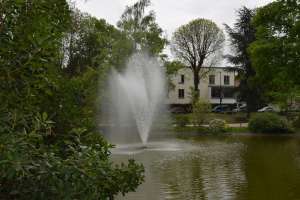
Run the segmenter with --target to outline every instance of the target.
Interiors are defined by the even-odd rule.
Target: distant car
[[[258,110],[256,111],[258,112],[275,112],[275,109],[273,107],[269,106],[266,106]]]
[[[242,105],[242,106],[236,108],[231,111],[233,112],[246,112],[247,110],[247,106],[246,105]]]
[[[212,110],[212,112],[219,113],[229,112],[230,111],[230,107],[227,105],[219,105],[215,106]]]

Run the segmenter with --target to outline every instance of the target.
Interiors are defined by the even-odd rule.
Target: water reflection
[[[245,177],[240,153],[243,152],[244,145],[238,143],[230,144],[218,142],[211,142],[208,144],[203,143],[198,149],[191,152],[186,152],[180,156],[176,155],[165,159],[153,164],[157,173],[160,177],[161,182],[164,183],[163,188],[167,194],[166,199],[233,199],[237,192],[237,188],[244,187],[245,183]]]
[[[114,155],[114,161],[123,161],[131,157],[144,164],[146,171],[146,181],[138,188],[137,192],[128,194],[126,197],[119,197],[119,199],[131,199],[129,200],[141,199],[207,199],[300,199],[300,193],[297,189],[300,185],[300,140],[296,137],[249,137],[245,136],[211,137],[206,137],[202,136],[195,140],[178,140],[156,143],[150,148],[142,151],[129,153],[131,155]]]
[[[300,185],[300,167],[299,162],[300,148],[299,138],[287,137],[261,137],[257,138],[248,138],[245,142],[247,143],[248,149],[244,157],[246,169],[245,170],[246,177],[248,181],[248,188],[243,195],[245,197],[252,200],[261,199],[300,199],[300,193],[299,189]]]

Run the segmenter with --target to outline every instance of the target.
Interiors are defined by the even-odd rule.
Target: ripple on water
[[[152,148],[144,149],[139,153],[134,156],[136,160],[144,164],[146,172],[146,180],[138,189],[136,193],[130,193],[125,199],[135,200],[140,199],[146,200],[167,199],[237,199],[270,199],[268,196],[274,197],[271,199],[300,199],[300,193],[297,187],[300,183],[300,158],[299,148],[300,140],[270,140],[273,138],[242,138],[242,140],[218,140],[214,139],[210,140],[194,141],[181,140],[158,143],[153,143]]]

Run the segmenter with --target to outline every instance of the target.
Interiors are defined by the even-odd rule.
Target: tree
[[[162,51],[167,43],[167,41],[162,35],[163,31],[162,30],[155,21],[156,20],[154,11],[150,11],[149,13],[146,13],[145,9],[150,6],[151,0],[140,0],[132,6],[127,6],[118,23],[118,27],[127,34],[130,39],[134,42],[136,48],[144,49],[155,55],[159,55]]]
[[[0,1],[0,129],[0,199],[112,199],[116,195],[134,191],[143,180],[143,166],[131,161],[126,164],[114,165],[109,158],[111,145],[106,142],[96,128],[96,121],[91,112],[91,108],[87,106],[89,100],[95,97],[91,96],[90,85],[97,85],[95,80],[96,66],[101,64],[108,65],[105,58],[98,63],[102,54],[112,48],[108,47],[102,51],[96,46],[92,46],[92,41],[100,35],[95,29],[85,30],[93,32],[81,40],[88,49],[78,49],[85,55],[81,58],[73,52],[86,68],[73,77],[66,76],[61,67],[62,47],[62,41],[72,25],[71,11],[66,0],[11,0],[9,1]],[[103,31],[103,28],[112,27],[100,20],[95,22],[95,26],[99,25],[103,38],[110,38],[111,31]],[[100,42],[100,44],[114,44],[114,42]]]
[[[104,68],[113,65],[116,67],[124,63],[124,58],[127,58],[132,52],[132,46],[131,41],[127,39],[125,34],[121,32],[113,26],[107,23],[102,19],[97,19],[87,14],[83,14],[74,7],[71,14],[72,18],[72,25],[64,38],[63,45],[63,55],[64,53],[62,64],[65,72],[71,76],[77,76],[85,72],[90,67],[95,69]]]
[[[87,14],[80,12],[76,7],[72,7],[71,12],[71,25],[65,34],[62,43],[62,54],[61,58],[62,74],[69,81],[62,80],[60,91],[62,93],[55,92],[59,97],[55,99],[60,99],[59,105],[64,108],[56,111],[60,129],[65,130],[69,127],[78,126],[84,117],[85,119],[85,124],[94,125],[95,118],[97,118],[101,110],[101,101],[105,95],[103,86],[105,83],[107,75],[112,66],[118,68],[122,67],[128,57],[132,52],[132,44],[125,34],[102,19],[98,19]],[[81,118],[74,116],[79,116],[80,114]]]
[[[219,29],[215,23],[209,20],[205,19],[196,19],[178,28],[173,35],[172,42],[172,48],[174,52],[178,59],[182,61],[188,68],[192,70],[194,78],[194,89],[198,97],[199,94],[199,84],[202,73],[200,72],[203,67],[206,60],[206,64],[208,64],[210,60],[210,66],[216,61],[216,57],[223,46],[224,40],[224,35],[221,29]]]
[[[253,20],[253,23],[256,29],[256,40],[251,44],[249,49],[252,62],[257,73],[256,78],[263,84],[266,89],[266,94],[275,101],[278,96],[283,102],[287,102],[287,99],[294,95],[297,90],[299,91],[300,81],[300,22],[299,18],[300,8],[300,4],[299,0],[277,0],[263,7],[259,8]]]
[[[57,86],[58,73],[60,67],[57,63],[62,36],[69,26],[70,14],[68,5],[66,1],[54,0],[50,3],[46,1],[41,1],[35,0],[31,1],[19,0],[21,1],[14,0],[10,1],[1,1],[1,11],[0,50],[0,84],[1,89],[0,98],[2,103],[0,108],[5,108],[8,114],[14,112],[18,113],[18,117],[26,116],[42,110],[50,110],[54,108],[53,99],[53,95]]]
[[[232,48],[233,46],[234,55],[226,55],[227,60],[235,66],[233,67],[229,67],[228,70],[235,70],[239,72],[240,85],[238,89],[241,100],[246,101],[247,105],[248,112],[252,112],[257,110],[261,105],[263,101],[262,98],[262,87],[256,82],[254,77],[256,73],[254,68],[253,68],[248,49],[251,43],[255,41],[255,29],[251,22],[254,15],[255,15],[255,11],[250,9],[246,7],[242,7],[242,8],[238,10],[238,17],[236,22],[232,28],[225,24],[226,31],[230,37],[230,41]]]
[[[171,90],[175,88],[175,86],[172,80],[173,76],[177,74],[178,70],[182,69],[183,67],[184,69],[184,64],[178,61],[165,61],[165,63],[164,63],[167,79],[168,85],[168,89]]]
[[[192,105],[193,113],[192,111],[191,119],[192,123],[196,126],[200,126],[203,125],[203,124],[207,118],[209,112],[211,112],[211,104],[207,101],[202,99],[198,99],[194,101]]]

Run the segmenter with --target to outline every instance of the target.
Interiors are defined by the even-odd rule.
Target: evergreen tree
[[[262,92],[262,88],[255,79],[256,72],[252,64],[248,50],[251,43],[255,41],[255,28],[251,22],[256,12],[246,7],[242,7],[238,12],[238,17],[236,22],[232,28],[225,24],[226,30],[230,37],[230,41],[232,48],[234,52],[234,55],[226,55],[227,60],[235,66],[228,68],[231,70],[237,70],[239,73],[240,84],[238,89],[241,100],[246,102],[247,106],[248,112],[253,112],[257,110],[261,106],[263,102]]]

